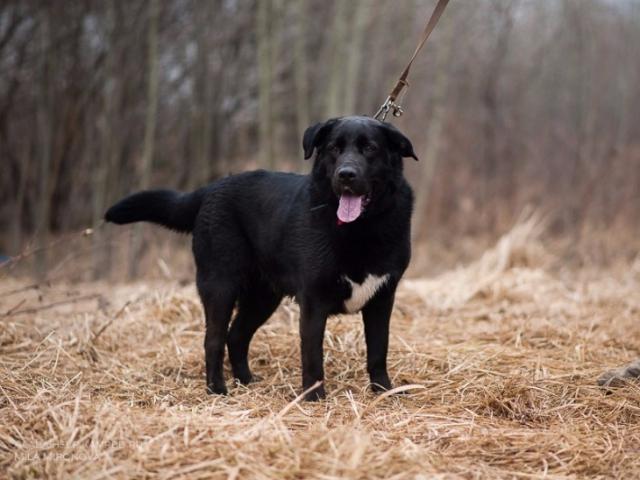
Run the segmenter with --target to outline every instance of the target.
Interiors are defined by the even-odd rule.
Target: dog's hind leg
[[[265,280],[257,280],[241,294],[238,303],[238,310],[230,329],[227,341],[230,361],[234,377],[242,384],[249,384],[253,379],[248,363],[248,353],[251,340],[258,328],[266,322],[281,302],[282,295],[275,292]]]
[[[206,375],[207,393],[212,394],[227,394],[223,371],[224,351],[229,323],[237,295],[237,286],[230,282],[214,278],[203,278],[199,271],[197,283],[198,289],[205,312],[206,322],[206,329],[204,346],[205,350]]]

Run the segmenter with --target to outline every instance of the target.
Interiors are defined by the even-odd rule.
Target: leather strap
[[[426,25],[421,35],[420,40],[413,53],[408,63],[402,72],[394,87],[389,94],[385,102],[374,116],[375,119],[382,115],[384,120],[388,112],[392,107],[394,116],[400,116],[402,113],[402,108],[394,103],[402,91],[409,86],[407,81],[411,67],[418,54],[435,28],[450,0],[439,0]]]

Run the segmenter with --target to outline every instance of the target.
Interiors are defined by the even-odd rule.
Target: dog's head
[[[313,125],[305,131],[303,139],[304,157],[308,159],[317,151],[312,174],[315,182],[327,183],[338,202],[337,216],[341,222],[348,223],[356,220],[367,210],[374,210],[378,200],[395,189],[402,178],[402,158],[411,157],[417,160],[411,142],[397,129],[391,125],[368,117],[353,116],[333,119]]]

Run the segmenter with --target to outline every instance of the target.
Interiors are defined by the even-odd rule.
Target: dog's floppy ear
[[[382,128],[391,147],[404,158],[411,157],[417,161],[418,159],[414,151],[412,144],[408,138],[404,135],[394,126],[388,123],[382,123],[381,128]]]
[[[337,123],[337,119],[331,119],[325,122],[319,122],[307,128],[303,136],[303,141],[304,159],[307,160],[313,155],[314,150],[323,143],[333,127]]]

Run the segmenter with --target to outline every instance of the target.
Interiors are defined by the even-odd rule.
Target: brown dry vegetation
[[[90,283],[33,287],[4,279],[0,292],[0,394],[0,470],[12,478],[188,477],[241,478],[456,478],[607,477],[632,478],[640,476],[640,389],[633,384],[606,394],[594,384],[603,369],[623,363],[640,352],[637,333],[640,310],[640,261],[609,271],[562,271],[538,239],[536,221],[525,221],[476,261],[433,278],[406,280],[401,287],[393,317],[390,368],[396,386],[410,385],[404,395],[375,396],[367,390],[362,326],[357,315],[331,319],[325,344],[328,400],[313,404],[296,402],[300,384],[297,307],[287,301],[257,335],[251,351],[251,367],[263,379],[247,388],[233,385],[227,397],[204,395],[203,316],[194,288],[166,282],[123,284]]]

